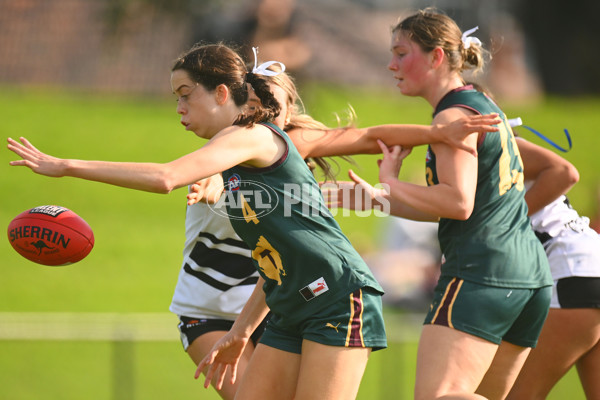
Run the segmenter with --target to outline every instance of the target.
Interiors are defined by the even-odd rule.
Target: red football
[[[80,261],[90,253],[94,244],[94,236],[92,230],[85,220],[69,209],[60,206],[46,205],[33,208],[23,212],[14,218],[8,226],[8,237],[11,244],[18,253],[29,260],[43,265],[56,266],[71,264]]]

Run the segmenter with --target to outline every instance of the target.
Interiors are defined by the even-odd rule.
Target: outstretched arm
[[[265,127],[257,125],[253,128],[229,127],[220,132],[201,148],[176,160],[164,164],[154,163],[145,163],[90,161],[56,158],[41,152],[26,139],[21,137],[21,143],[11,138],[8,139],[8,148],[23,159],[9,163],[13,166],[25,166],[40,174],[55,177],[69,176],[140,190],[159,193],[168,193],[174,189],[187,185],[220,172],[235,165],[243,163],[247,165],[259,167],[269,165],[276,160],[282,151],[282,145],[278,140],[274,140],[272,133]]]
[[[288,132],[292,140],[303,157],[321,157],[360,154],[373,154],[381,152],[376,140],[381,140],[389,146],[398,145],[406,148],[424,144],[439,143],[445,143],[452,147],[460,149],[476,155],[476,148],[464,142],[464,138],[472,133],[492,132],[499,131],[495,125],[501,122],[496,113],[489,115],[474,115],[464,116],[448,123],[438,123],[431,125],[382,125],[365,128],[342,128],[327,130],[296,129]]]
[[[525,180],[533,182],[526,192],[525,197],[529,210],[527,214],[532,215],[563,194],[567,193],[574,184],[578,182],[579,178],[579,174],[577,170],[570,162],[549,150],[529,142],[521,138],[517,138],[518,147],[523,161]]]

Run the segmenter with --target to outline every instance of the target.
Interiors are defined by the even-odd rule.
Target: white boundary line
[[[110,341],[179,341],[177,328],[178,318],[172,313],[113,313],[91,312],[80,313],[64,312],[0,312],[0,340],[57,340]]]
[[[19,340],[42,341],[47,340],[80,341],[180,341],[177,326],[179,322],[178,317],[171,313],[117,313],[95,312],[0,312],[0,340]],[[384,313],[388,342],[417,342],[424,315],[412,313],[392,314]]]

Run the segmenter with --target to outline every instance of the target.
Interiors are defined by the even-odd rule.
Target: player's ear
[[[286,126],[290,124],[292,115],[292,111],[291,107],[288,107],[285,118],[284,122],[284,126]]]
[[[230,94],[229,88],[225,85],[221,84],[216,87],[215,92],[215,96],[217,104],[221,105],[225,104]]]
[[[444,51],[441,47],[437,47],[432,50],[430,54],[431,58],[431,64],[432,68],[437,69],[442,63],[445,57],[445,55]]]

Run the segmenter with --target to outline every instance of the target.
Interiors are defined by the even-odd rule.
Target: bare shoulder
[[[240,143],[244,143],[267,140],[275,134],[270,129],[263,125],[259,124],[256,124],[251,127],[233,125],[223,129],[212,138],[216,141],[219,140],[225,140],[229,141],[234,140]]]
[[[447,125],[466,116],[471,116],[476,114],[475,112],[463,107],[450,107],[439,112],[433,119],[432,124],[438,124]],[[447,151],[451,153],[467,153],[459,149],[444,142],[432,143],[431,146],[436,153],[440,151]],[[476,148],[478,134],[470,134],[461,139],[465,146]]]
[[[462,107],[451,107],[446,109],[445,109],[438,113],[434,118],[433,123],[448,124],[456,120],[466,116],[471,116],[476,114],[475,112],[466,108]]]
[[[285,142],[267,127],[256,123],[253,127],[231,126],[224,129],[212,138],[206,146],[211,146],[226,150],[230,155],[234,154],[239,156],[239,164],[252,167],[263,167],[271,165],[274,162],[285,152],[286,148]]]

